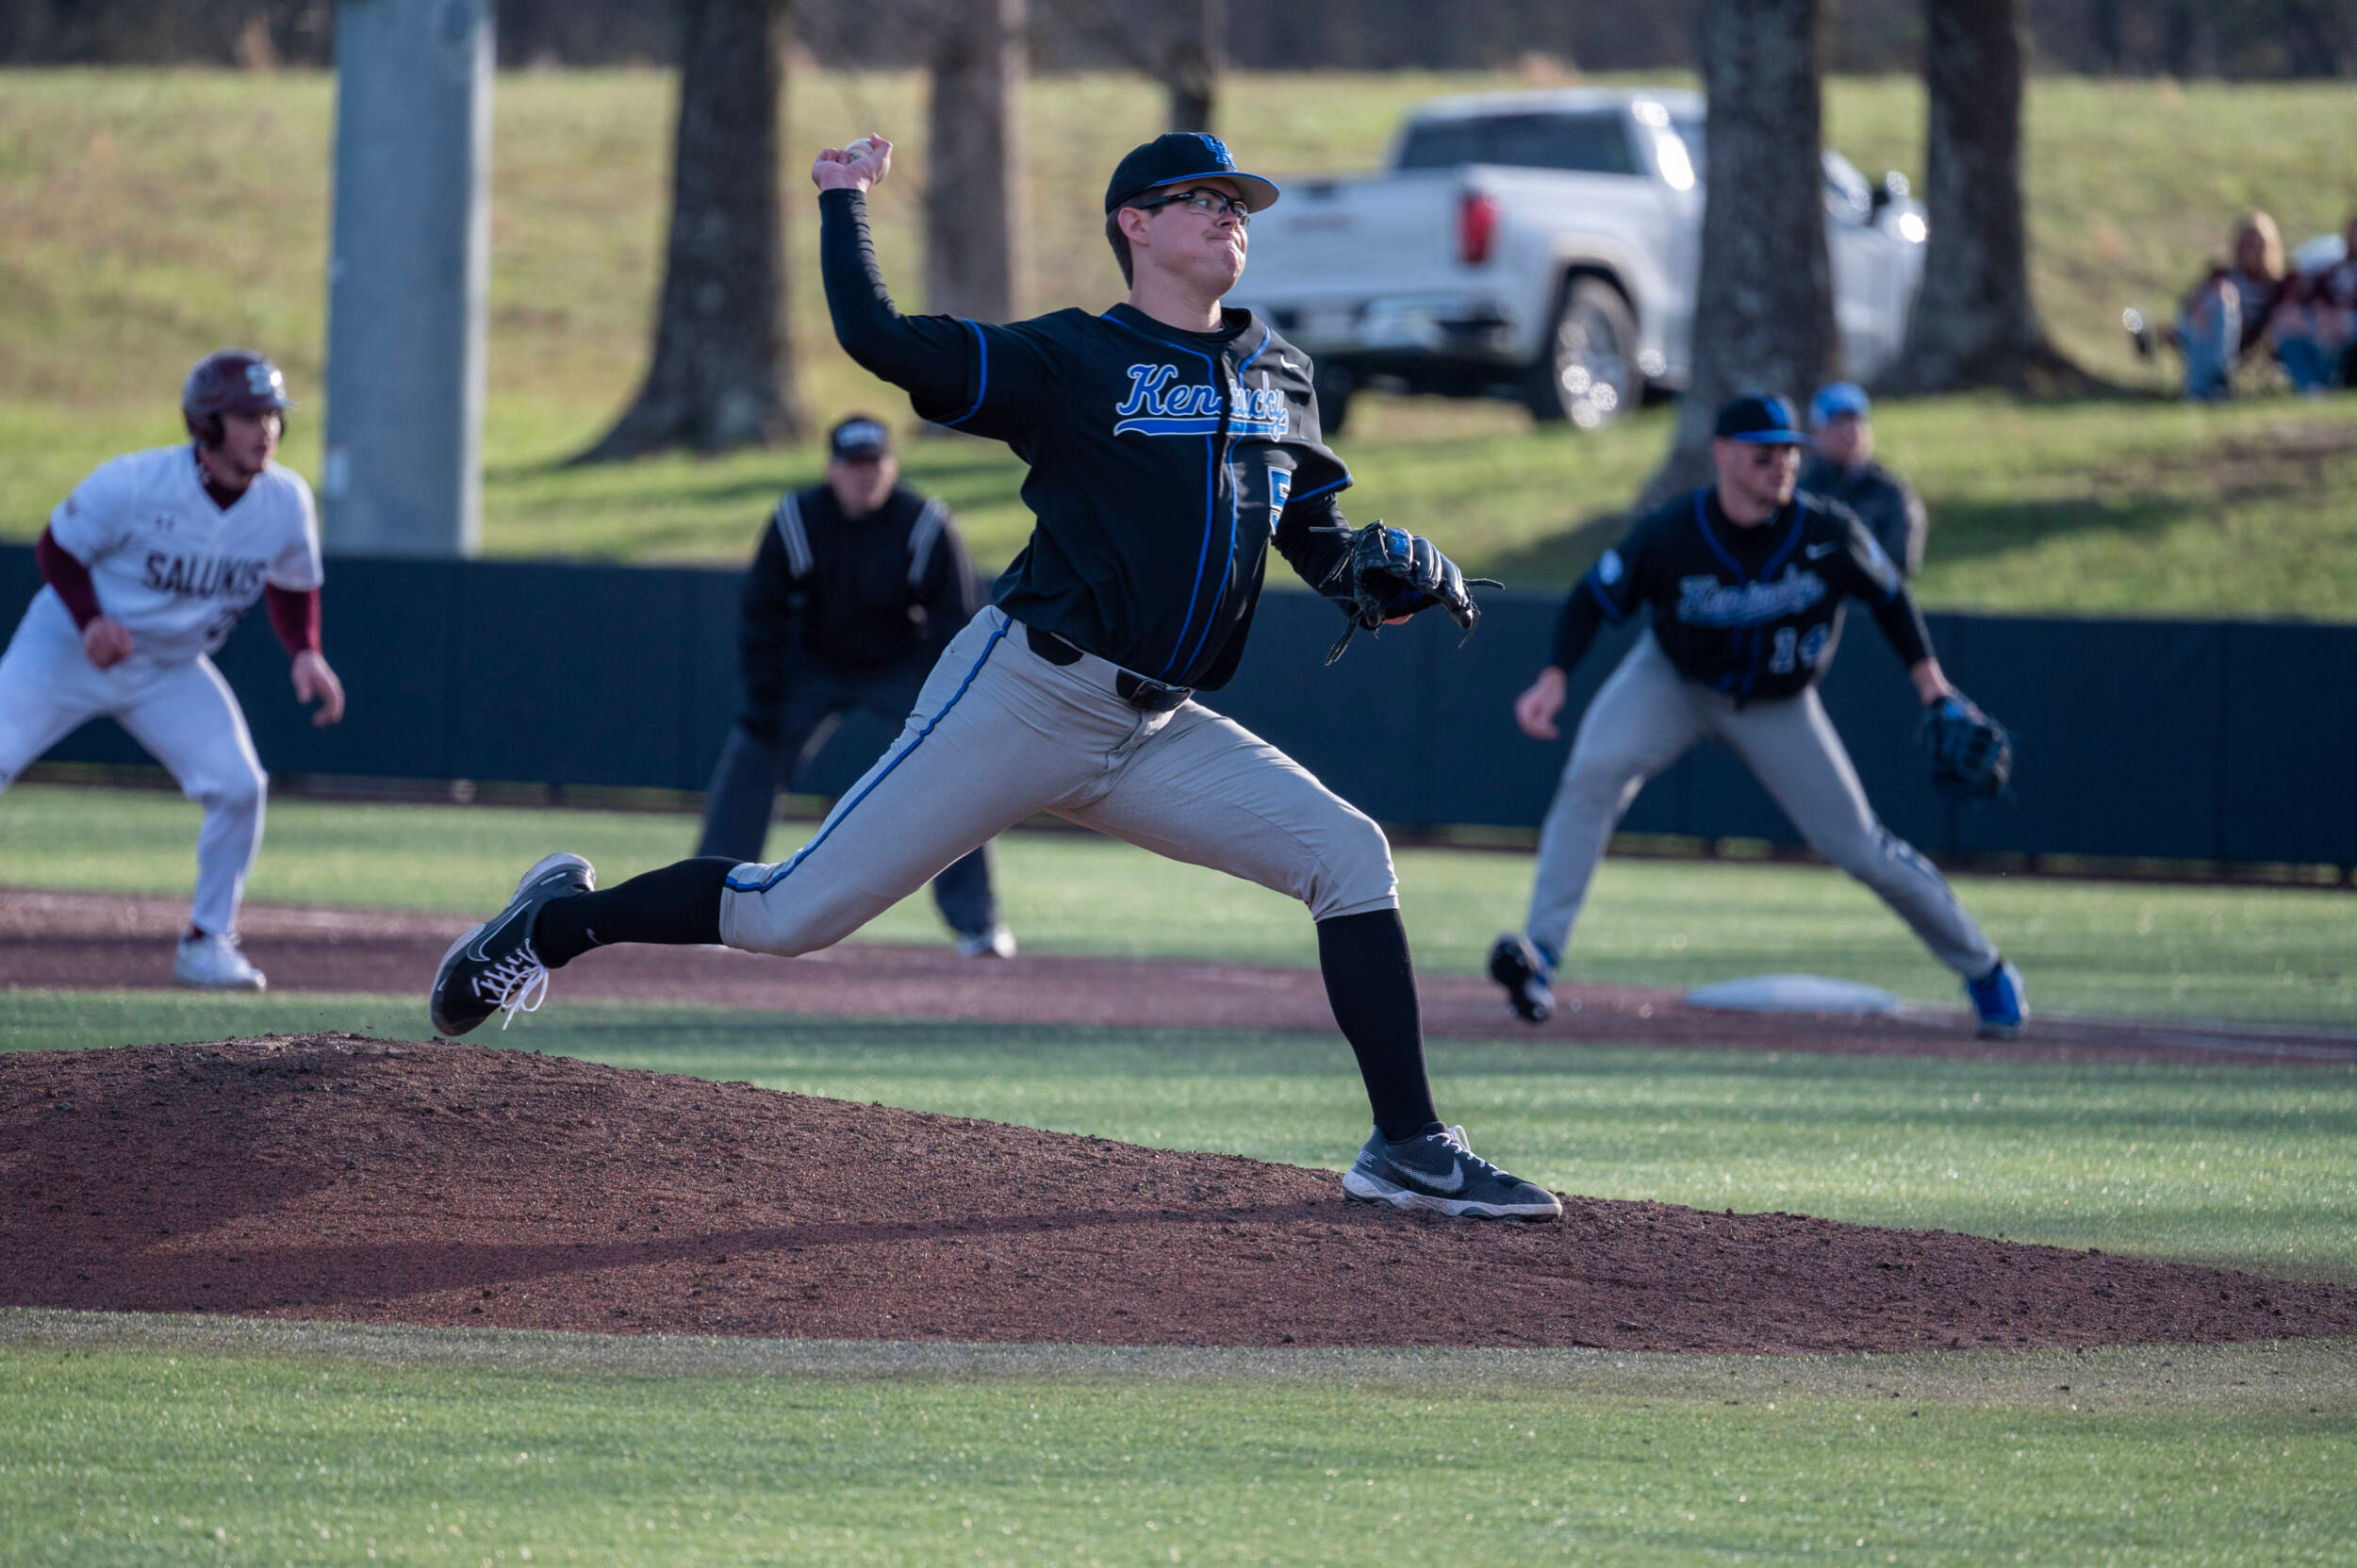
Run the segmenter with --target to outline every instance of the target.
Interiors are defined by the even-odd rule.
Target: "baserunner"
[[[1275,184],[1239,170],[1219,139],[1174,132],[1124,157],[1105,191],[1106,235],[1131,289],[1126,302],[1097,316],[1074,308],[1007,325],[898,314],[881,277],[867,229],[865,193],[889,172],[891,143],[874,137],[817,155],[823,277],[837,336],[855,361],[907,391],[926,420],[1006,442],[1030,465],[1022,494],[1037,520],[1030,539],[935,667],[899,736],[790,859],[768,865],[693,858],[597,892],[585,859],[555,854],[528,870],[507,907],[454,944],[433,982],[432,1021],[449,1035],[541,1002],[551,972],[592,947],[617,943],[710,944],[791,956],[838,942],[976,847],[1042,809],[1175,859],[1211,867],[1300,899],[1315,919],[1322,969],[1337,1022],[1357,1056],[1376,1126],[1343,1180],[1348,1197],[1456,1216],[1554,1219],[1557,1197],[1479,1158],[1436,1113],[1426,1072],[1418,1001],[1388,845],[1380,830],[1277,748],[1195,699],[1230,679],[1244,649],[1271,549],[1363,623],[1394,621],[1437,603],[1468,627],[1475,615],[1460,575],[1429,542],[1393,529],[1350,530],[1336,502],[1351,476],[1319,437],[1310,360],[1248,311],[1221,307],[1246,263],[1249,218],[1278,199]]]

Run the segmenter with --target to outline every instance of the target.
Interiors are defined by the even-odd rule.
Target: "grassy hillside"
[[[328,76],[177,73],[13,73],[0,76],[0,537],[30,537],[59,493],[112,451],[174,437],[173,387],[189,361],[223,340],[259,343],[286,363],[305,403],[288,447],[297,467],[317,468],[333,82]],[[2278,397],[2224,410],[2188,410],[2131,400],[2027,409],[1973,398],[1887,408],[1885,447],[1926,489],[1937,529],[1924,597],[1945,606],[2345,615],[2357,597],[2357,435],[2345,404],[2307,404]],[[585,473],[549,467],[593,437],[635,388],[659,272],[672,87],[663,74],[509,74],[497,84],[486,536],[493,552],[667,559],[739,554],[777,488],[816,472],[810,445],[705,461],[679,456]],[[2296,239],[2336,225],[2357,180],[2357,150],[2343,133],[2357,96],[2349,86],[2233,88],[2052,79],[2032,88],[2028,164],[2036,286],[2064,346],[2123,385],[2158,390],[2158,373],[2130,357],[2116,324],[2122,304],[2165,304],[2200,266],[2239,207],[2266,205]],[[1593,520],[1622,507],[1668,438],[1660,411],[1597,437],[1538,430],[1507,406],[1371,399],[1343,444],[1362,485],[1356,510],[1413,520],[1520,583],[1563,579],[1598,548]],[[824,73],[791,84],[784,165],[799,382],[817,419],[857,404],[905,410],[834,348],[820,307],[801,151],[867,127],[902,132],[900,165],[877,205],[881,246],[909,305],[921,273],[914,205],[925,175],[917,78]],[[1106,303],[1119,290],[1094,216],[1104,168],[1154,127],[1160,100],[1133,80],[1101,77],[1034,82],[1027,93],[1029,305]],[[1482,77],[1238,77],[1222,128],[1254,164],[1282,175],[1372,167],[1402,108],[1435,92],[1497,84]],[[999,449],[949,437],[912,454],[912,472],[960,506],[985,564],[1005,560],[1025,533],[1014,463]],[[1921,172],[1921,92],[1910,79],[1829,83],[1828,137],[1864,168]]]

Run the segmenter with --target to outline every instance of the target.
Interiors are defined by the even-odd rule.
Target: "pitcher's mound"
[[[2357,1291],[1956,1235],[1854,1227],[1781,1213],[1720,1214],[1667,1205],[1572,1198],[1562,1224],[1508,1226],[1417,1218],[1347,1203],[1333,1174],[453,1044],[398,1044],[335,1034],[0,1057],[0,1303],[582,1330],[979,1341],[1207,1345],[1601,1346],[1624,1349],[1769,1352],[2226,1341],[2357,1332]]]

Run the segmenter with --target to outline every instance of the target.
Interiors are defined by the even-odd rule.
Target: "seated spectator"
[[[1808,412],[1814,448],[1801,472],[1796,487],[1845,504],[1857,514],[1885,553],[1905,577],[1915,577],[1922,564],[1927,525],[1926,510],[1914,488],[1904,479],[1874,460],[1871,401],[1864,390],[1853,383],[1827,384],[1813,399]]]
[[[2291,296],[2280,305],[2271,322],[2278,355],[2298,389],[2308,396],[2357,382],[2357,215],[2352,215],[2344,230],[2345,250],[2341,259],[2306,275],[2295,274]]]
[[[2234,231],[2231,260],[2216,267],[2189,292],[2167,338],[2184,355],[2184,397],[2195,402],[2231,397],[2235,367],[2265,339],[2269,322],[2288,296],[2293,281],[2287,274],[2279,229],[2269,214],[2255,210],[2243,217]],[[2149,343],[2140,333],[2137,346],[2149,353]]]

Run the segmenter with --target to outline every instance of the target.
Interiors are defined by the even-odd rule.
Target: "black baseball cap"
[[[1722,404],[1716,415],[1714,437],[1759,445],[1809,445],[1811,439],[1800,430],[1792,405],[1783,397],[1757,392],[1740,394]]]
[[[891,441],[888,428],[877,419],[864,415],[854,415],[842,420],[831,431],[829,438],[830,456],[835,459],[857,460],[878,458],[891,453]]]
[[[1224,140],[1207,133],[1171,132],[1133,149],[1118,163],[1106,190],[1105,210],[1109,215],[1137,196],[1157,188],[1205,178],[1226,178],[1236,182],[1248,210],[1257,214],[1278,200],[1279,187],[1266,178],[1239,171]]]

